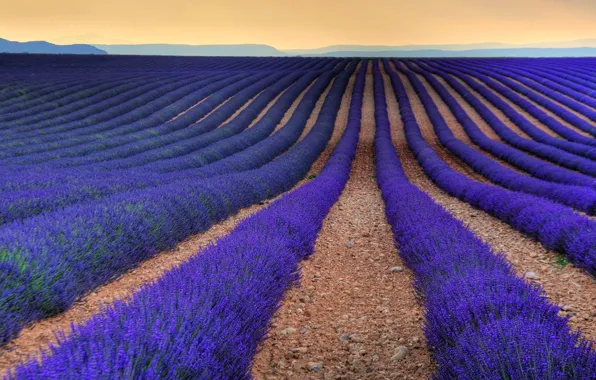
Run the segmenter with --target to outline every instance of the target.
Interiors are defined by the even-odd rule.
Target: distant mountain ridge
[[[0,53],[19,53],[42,54],[107,54],[106,52],[93,46],[83,44],[65,45],[58,45],[43,41],[20,42],[12,41],[0,38]]]
[[[508,49],[514,50],[521,49],[562,49],[585,48],[596,48],[596,38],[594,39],[584,39],[569,41],[549,42],[526,44],[508,44],[495,42],[464,44],[440,44],[418,45],[413,44],[392,46],[386,45],[333,45],[320,48],[308,49],[289,49],[283,51],[291,55],[329,55],[329,53],[358,52],[370,52],[417,51],[465,51],[488,50],[499,49],[503,50]]]
[[[246,44],[224,45],[194,45],[172,44],[137,44],[133,45],[92,45],[105,51],[109,54],[122,55],[164,55],[187,56],[287,56],[287,54],[271,46],[262,44]]]
[[[596,39],[590,39],[518,45],[493,42],[468,44],[403,45],[394,46],[378,45],[335,45],[319,48],[281,50],[265,44],[201,45],[175,44],[84,44],[58,45],[44,41],[16,42],[0,38],[0,53],[91,54],[134,55],[202,56],[267,56],[271,57],[292,56],[333,57],[475,57],[596,57]],[[107,39],[97,35],[87,34],[78,37],[98,41]],[[78,36],[63,38],[67,40],[74,40]]]
[[[581,40],[517,45],[494,42],[467,44],[404,45],[395,46],[377,45],[372,46],[364,45],[334,45],[320,48],[280,50],[268,45],[258,44],[212,45],[145,44],[109,45],[94,44],[94,46],[106,51],[111,54],[150,55],[211,56],[284,56],[367,57],[498,57],[506,56],[513,57],[577,57],[596,56],[596,39],[583,39]]]
[[[375,51],[337,51],[321,54],[304,54],[301,56],[312,57],[374,57],[378,58],[382,57],[405,58],[486,58],[509,57],[545,58],[564,57],[596,57],[596,48],[592,47],[586,47],[584,48],[515,48],[493,49],[451,50],[453,51],[436,49],[418,50],[403,50]]]

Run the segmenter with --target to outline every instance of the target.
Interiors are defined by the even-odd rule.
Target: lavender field
[[[596,145],[596,58],[403,59],[79,56],[0,55],[0,372],[9,379],[190,379],[295,378],[596,379]],[[172,251],[191,250],[186,257],[174,260]]]

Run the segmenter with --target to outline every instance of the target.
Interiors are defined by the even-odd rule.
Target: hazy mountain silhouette
[[[390,57],[413,58],[446,58],[483,57],[487,58],[494,57],[523,57],[536,58],[559,57],[596,57],[596,48],[590,47],[582,48],[523,48],[489,49],[453,50],[452,51],[435,49],[402,51],[398,50],[380,51],[338,51],[321,54],[304,54],[301,56],[324,57]]]
[[[387,52],[438,51],[474,51],[500,49],[504,51],[511,49],[512,53],[523,52],[521,49],[552,49],[585,48],[596,48],[596,39],[582,39],[580,40],[536,43],[530,44],[509,44],[494,42],[466,44],[447,44],[417,45],[416,44],[391,46],[383,45],[333,45],[325,47],[312,49],[297,49],[283,50],[290,55],[322,55],[331,56],[331,53],[339,53],[343,55],[347,52],[383,52],[385,55]],[[564,51],[559,52],[564,53]]]
[[[596,39],[584,39],[578,40],[520,45],[491,42],[471,44],[407,45],[395,46],[376,45],[372,46],[362,45],[335,45],[312,49],[294,49],[282,51],[271,46],[262,44],[202,45],[160,44],[87,44],[57,45],[45,41],[17,42],[0,39],[0,52],[15,53],[85,54],[144,55],[195,56],[295,56],[360,57],[577,57],[596,56]],[[81,38],[100,40],[99,36],[91,35],[81,35]]]
[[[96,44],[92,45],[113,54],[144,55],[212,56],[306,56],[369,57],[498,57],[502,56],[519,57],[541,57],[596,56],[596,39],[583,39],[581,40],[530,44],[507,44],[494,42],[467,44],[406,45],[396,46],[374,45],[335,45],[312,49],[300,49],[280,50],[268,45],[258,44],[212,45],[145,44],[138,45],[130,44],[123,45],[119,44],[112,45]]]
[[[130,55],[160,55],[183,56],[286,56],[287,54],[271,46],[262,44],[213,45],[190,45],[168,44],[142,44],[138,45],[93,45],[105,51],[109,54]]]
[[[432,50],[462,50],[483,49],[506,48],[513,47],[510,45],[499,43],[492,43],[487,43],[466,44],[430,45],[401,45],[397,46],[381,45],[333,45],[325,47],[312,49],[296,49],[284,50],[284,52],[294,55],[322,55],[330,53],[351,51],[356,52],[399,51]]]
[[[43,41],[19,42],[11,41],[0,38],[0,53],[21,53],[44,54],[106,54],[106,52],[90,45],[79,44],[71,45],[57,45]]]

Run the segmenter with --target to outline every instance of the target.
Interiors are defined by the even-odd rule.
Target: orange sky
[[[358,44],[381,45],[492,42],[517,43],[548,42],[596,37],[596,0],[300,0],[217,0],[210,2],[199,0],[146,0],[142,1],[108,0],[0,0],[0,37],[20,41],[43,39],[60,43],[75,43],[73,36],[92,34],[97,37],[85,37],[87,43],[116,42],[149,43],[155,42],[201,44],[256,43],[269,44],[281,49],[318,47],[335,44]]]

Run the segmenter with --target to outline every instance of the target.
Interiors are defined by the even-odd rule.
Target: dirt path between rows
[[[428,194],[456,218],[460,220],[481,239],[491,245],[496,252],[502,252],[520,276],[535,274],[535,278],[527,281],[537,283],[543,287],[549,300],[554,304],[565,306],[566,311],[561,311],[561,315],[570,315],[570,326],[580,330],[585,337],[591,340],[596,340],[596,283],[595,279],[573,265],[561,266],[558,254],[546,249],[539,243],[495,218],[447,194],[437,187],[425,174],[407,145],[399,114],[390,112],[390,120],[392,127],[393,139],[406,174],[413,183]],[[427,130],[425,135],[432,134],[430,123],[422,121],[423,107],[410,86],[409,96],[416,117],[422,129]],[[385,76],[388,108],[397,109],[398,105],[394,94],[387,85],[389,78]],[[446,161],[452,168],[458,170],[457,165],[449,156]]]
[[[209,244],[226,235],[234,229],[237,224],[252,214],[264,208],[268,201],[261,205],[255,205],[240,211],[235,215],[203,232],[192,236],[177,245],[175,249],[162,252],[150,259],[143,262],[139,266],[110,283],[98,288],[75,303],[71,309],[57,316],[40,321],[27,328],[23,329],[19,336],[6,346],[0,349],[0,376],[19,363],[29,358],[38,356],[42,350],[47,350],[48,345],[56,343],[55,333],[59,331],[70,332],[72,323],[82,323],[117,300],[127,300],[143,286],[148,285],[162,276],[171,269],[187,261]],[[331,84],[319,100],[305,128],[312,128]],[[287,112],[280,126],[287,122],[308,89],[307,87],[298,97]],[[312,167],[322,167],[326,158],[320,158]],[[282,95],[280,94],[268,104],[267,109]]]
[[[390,269],[403,265],[393,244],[393,236],[384,216],[384,206],[374,176],[374,102],[372,92],[372,76],[369,71],[366,84],[361,135],[350,179],[339,200],[331,210],[325,221],[317,242],[313,256],[302,264],[302,278],[300,286],[289,291],[275,319],[273,328],[256,358],[253,373],[256,379],[391,379],[398,378],[419,379],[428,377],[432,372],[432,366],[422,333],[423,309],[417,302],[412,286],[412,274],[407,270]],[[405,345],[410,353],[403,359],[396,358],[396,348]]]

